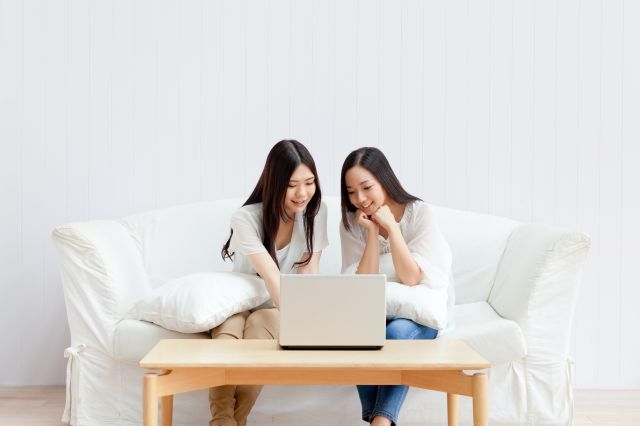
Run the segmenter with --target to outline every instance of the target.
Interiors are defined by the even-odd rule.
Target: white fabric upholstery
[[[199,203],[152,211],[112,221],[97,221],[64,225],[54,230],[53,237],[59,258],[71,337],[68,370],[68,408],[65,419],[76,425],[139,425],[141,421],[141,385],[144,372],[136,364],[158,340],[164,338],[209,338],[206,333],[184,334],[167,330],[151,323],[124,318],[132,307],[166,282],[193,273],[231,270],[231,264],[220,259],[220,248],[229,235],[229,217],[244,200],[237,199]],[[572,424],[571,362],[569,355],[569,332],[582,265],[589,246],[588,236],[542,225],[522,224],[508,219],[438,207],[437,211],[442,230],[452,249],[456,300],[454,314],[456,326],[438,338],[461,338],[493,363],[489,371],[489,423],[496,425],[568,425]],[[267,386],[248,420],[252,424],[318,424],[327,412],[333,412],[333,424],[360,425],[358,400],[354,387],[295,387]],[[443,420],[446,416],[446,403],[436,393],[412,388],[401,414],[402,424],[410,426]],[[174,425],[206,424],[209,416],[206,390],[177,396],[175,400]],[[340,273],[339,202],[338,197],[324,197],[328,210],[329,247],[324,251],[321,260],[321,273]]]
[[[139,300],[127,314],[127,318],[148,321],[168,329],[184,333],[197,333],[213,329],[234,314],[256,308],[269,300],[269,296],[262,280],[255,275],[233,272],[201,272],[191,274],[175,279],[155,288],[149,295]]]
[[[124,319],[116,324],[114,336],[114,351],[113,356],[115,360],[136,364],[147,354],[160,339],[206,339],[210,338],[210,333],[182,333],[170,330],[149,322],[129,319]]]
[[[451,248],[453,257],[452,267],[455,279],[457,304],[486,301],[493,284],[496,271],[500,262],[509,237],[514,229],[518,226],[517,222],[504,218],[439,207],[437,211],[443,233]]]
[[[499,316],[487,302],[474,302],[476,303],[459,304],[454,307],[454,314],[456,325],[454,329],[445,333],[442,337],[462,339],[494,365],[512,361],[517,361],[526,356],[527,350],[525,339],[521,329],[515,321],[505,319]]]

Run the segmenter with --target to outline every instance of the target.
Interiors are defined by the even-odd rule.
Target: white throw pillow
[[[269,296],[262,279],[254,275],[232,272],[204,272],[192,274],[172,280],[153,290],[152,294],[137,302],[126,317],[155,323],[167,329],[185,333],[195,333],[209,330],[220,324],[231,315],[257,307],[269,300]]]
[[[396,317],[409,319],[417,323],[439,330],[441,330],[447,327],[447,291],[442,291],[434,290],[428,287],[424,284],[419,284],[414,286],[410,286],[388,280],[386,287],[386,308],[388,317]]]

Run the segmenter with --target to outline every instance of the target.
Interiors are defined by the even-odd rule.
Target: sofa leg
[[[448,426],[458,426],[458,395],[451,393],[447,393],[447,410]]]

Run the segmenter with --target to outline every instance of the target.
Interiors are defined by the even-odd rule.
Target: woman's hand
[[[396,227],[398,227],[398,223],[397,223],[393,214],[390,209],[387,205],[382,205],[384,206],[379,207],[377,211],[372,215],[372,220],[374,221],[387,231],[389,233]]]
[[[377,223],[368,217],[365,213],[360,210],[356,210],[355,215],[356,223],[363,228],[369,233],[373,233],[377,234],[379,231],[379,227]]]

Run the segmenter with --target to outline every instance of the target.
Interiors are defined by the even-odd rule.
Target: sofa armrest
[[[72,340],[72,344],[98,342],[107,353],[112,353],[111,342],[115,323],[121,319],[135,301],[151,291],[140,250],[126,228],[116,221],[91,221],[60,226],[53,231],[52,237],[58,254],[67,313]]]
[[[566,357],[569,352],[571,325],[575,306],[577,290],[581,280],[583,266],[590,244],[590,239],[586,234],[574,232],[539,224],[524,224],[513,230],[495,276],[495,281],[488,300],[497,313],[503,317],[518,322],[526,338],[528,355],[540,359],[556,359]]]

